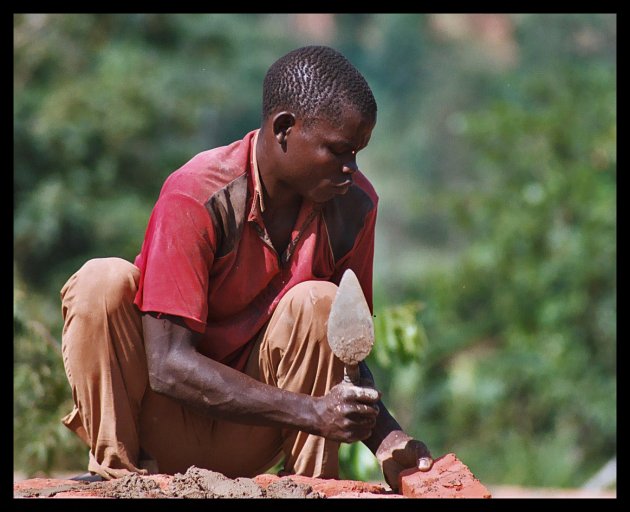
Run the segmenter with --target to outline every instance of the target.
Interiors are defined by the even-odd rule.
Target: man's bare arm
[[[150,385],[154,391],[168,396],[209,416],[240,423],[293,428],[338,441],[351,442],[368,438],[374,427],[378,413],[378,393],[364,388],[345,386],[335,386],[325,397],[313,397],[284,390],[260,382],[245,374],[213,360],[199,353],[196,348],[200,338],[176,317],[162,316],[158,318],[152,314],[143,314],[143,327]]]

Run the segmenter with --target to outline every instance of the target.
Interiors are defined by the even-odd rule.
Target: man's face
[[[367,145],[375,124],[373,120],[366,120],[355,109],[346,108],[337,124],[321,119],[306,128],[299,118],[287,139],[287,150],[285,155],[288,164],[282,181],[299,194],[317,203],[323,203],[338,195],[346,194],[352,182],[352,176],[358,169],[355,155]]]

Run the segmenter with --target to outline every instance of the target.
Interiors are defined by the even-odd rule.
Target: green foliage
[[[62,364],[61,345],[51,334],[48,328],[34,318],[49,312],[37,311],[44,301],[28,292],[22,281],[18,277],[14,291],[14,444],[21,449],[14,452],[14,470],[20,470],[29,476],[49,474],[54,469],[82,467],[87,461],[86,447],[61,423],[60,419],[72,410],[72,402]]]
[[[518,481],[524,484],[567,486],[582,483],[616,452],[616,182],[616,158],[615,69],[608,63],[585,61],[537,74],[515,74],[511,79],[511,90],[465,118],[465,135],[471,142],[474,173],[469,190],[453,197],[453,210],[471,242],[448,275],[435,275],[423,281],[423,292],[434,313],[425,320],[432,339],[444,342],[430,344],[428,378],[442,383],[440,397],[434,404],[423,403],[417,422],[433,426],[434,442],[477,462],[473,469],[488,481]]]
[[[420,322],[419,315],[424,307],[423,303],[415,302],[395,306],[385,307],[375,317],[374,324],[375,338],[380,341],[374,345],[373,351],[370,355],[375,359],[378,366],[387,368],[405,365],[413,361],[418,361],[426,348],[427,338],[424,328]]]
[[[383,478],[379,464],[377,460],[372,453],[364,444],[360,443],[342,444],[339,449],[340,471],[340,479],[349,479],[365,481],[376,481],[383,480]]]
[[[151,208],[166,176],[204,148],[229,143],[255,127],[259,120],[260,85],[252,79],[262,77],[275,54],[274,46],[253,44],[276,28],[272,16],[206,15],[201,16],[152,14],[122,15],[58,14],[27,14],[15,16],[14,128],[15,138],[15,246],[20,268],[29,281],[52,293],[85,257],[115,255],[131,260],[138,252]],[[240,29],[245,22],[256,23],[261,30],[255,34]],[[283,37],[270,40],[282,51]]]
[[[62,334],[58,289],[90,257],[117,256],[132,260],[139,250],[149,213],[165,177],[199,151],[236,140],[259,124],[261,81],[268,66],[281,54],[299,45],[323,42],[339,48],[365,73],[379,103],[379,120],[369,146],[358,159],[380,196],[375,267],[375,347],[368,361],[385,402],[404,428],[428,444],[434,455],[455,451],[485,483],[579,486],[616,452],[616,16],[592,14],[506,15],[509,28],[486,39],[469,28],[454,36],[438,29],[435,14],[335,14],[332,39],[297,29],[291,14],[18,14],[14,16],[14,349],[14,430],[15,468],[32,474],[64,468],[84,469],[87,451],[59,421],[73,405],[57,342]],[[357,443],[341,447],[342,476],[370,480],[381,478],[374,460],[365,447]],[[508,60],[496,56],[506,49],[513,52]]]

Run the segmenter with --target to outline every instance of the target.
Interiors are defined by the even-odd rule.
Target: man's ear
[[[287,138],[296,122],[295,115],[287,111],[283,111],[275,115],[272,122],[274,136],[279,144],[282,146],[283,151],[286,151],[286,144]]]

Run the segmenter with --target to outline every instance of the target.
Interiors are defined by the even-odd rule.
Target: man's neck
[[[275,212],[281,212],[297,210],[302,202],[302,197],[297,193],[289,188],[277,179],[273,171],[273,163],[269,157],[273,152],[267,146],[268,143],[261,129],[257,138],[255,151],[264,203],[265,207],[265,213],[269,214],[273,216]]]

